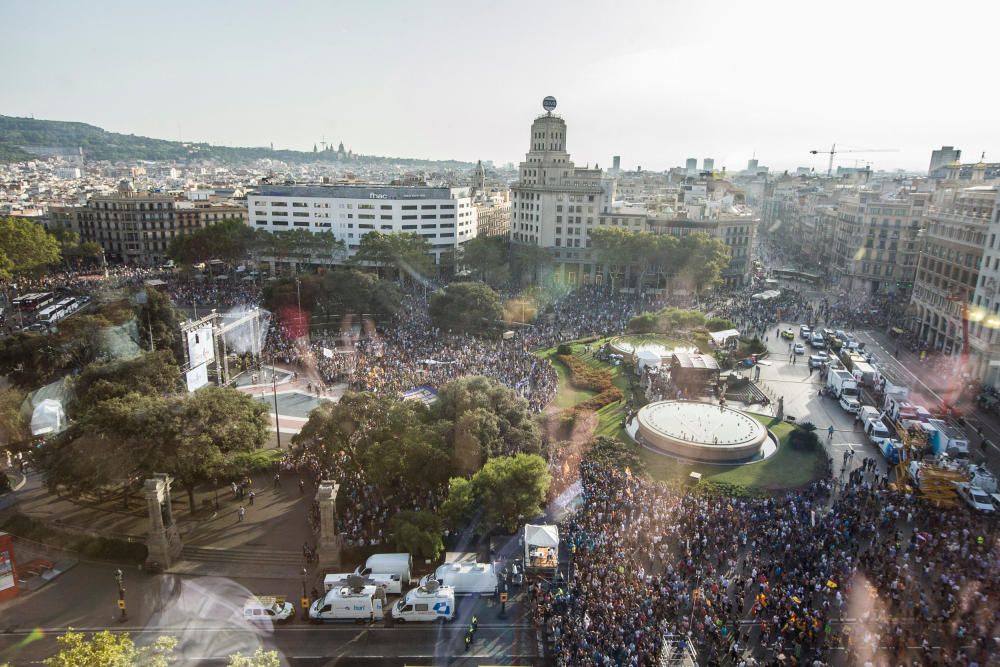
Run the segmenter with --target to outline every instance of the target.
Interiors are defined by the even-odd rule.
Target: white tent
[[[710,336],[714,344],[718,347],[724,347],[729,340],[733,338],[739,338],[740,332],[736,329],[729,329],[716,332],[711,332]]]
[[[524,543],[525,567],[530,568],[538,568],[553,569],[558,566],[558,555],[559,537],[557,525],[538,525],[526,524],[524,528]]]
[[[636,354],[637,363],[636,368],[638,373],[641,374],[645,367],[658,368],[662,362],[662,357],[656,352],[652,350],[640,348]]]
[[[60,432],[65,426],[65,414],[62,405],[59,401],[52,399],[44,399],[34,409],[31,420],[31,430],[33,435],[45,435]]]

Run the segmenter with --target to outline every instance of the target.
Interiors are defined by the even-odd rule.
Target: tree
[[[24,405],[26,397],[25,393],[15,388],[0,389],[0,446],[8,447],[25,442],[30,438],[30,413],[26,411]]]
[[[448,516],[470,516],[476,508],[482,510],[483,522],[487,531],[499,528],[511,533],[515,532],[521,523],[539,514],[551,481],[545,460],[540,456],[532,454],[519,454],[512,457],[498,457],[488,460],[481,470],[472,477],[469,488],[460,483],[452,483],[449,490],[459,494],[455,499],[450,494],[445,506]]]
[[[240,219],[226,219],[212,225],[198,229],[192,233],[177,237],[169,244],[168,257],[181,264],[191,265],[216,259],[231,265],[247,260],[257,245],[257,236],[256,231]]]
[[[287,231],[282,231],[270,233],[262,231],[257,237],[257,253],[276,262],[284,262],[290,260],[300,263],[308,264],[317,263],[326,263],[333,258],[334,254],[345,249],[344,243],[336,238],[333,233],[327,231],[314,233],[304,229],[294,229]]]
[[[494,285],[502,283],[510,279],[510,268],[508,258],[507,240],[502,237],[475,237],[461,246],[460,263],[482,282]]]
[[[598,436],[591,444],[584,457],[584,462],[606,466],[619,470],[627,470],[637,474],[644,470],[645,465],[634,446],[625,443],[618,439],[605,436]]]
[[[243,656],[240,652],[229,657],[228,667],[281,667],[281,661],[277,652],[272,650],[267,651],[262,648],[258,648],[252,656]]]
[[[552,264],[553,258],[548,250],[539,246],[520,244],[511,244],[510,254],[511,258],[511,270],[520,283],[533,283],[539,280],[544,269]]]
[[[392,533],[396,548],[401,551],[410,553],[417,557],[432,560],[437,559],[444,550],[444,545],[442,539],[442,526],[440,518],[431,512],[423,511],[403,511],[395,514],[389,522],[389,527]]]
[[[512,390],[494,380],[480,376],[458,378],[439,389],[438,399],[431,408],[432,417],[453,424],[447,435],[447,442],[452,451],[456,469],[460,472],[470,474],[478,470],[484,461],[490,457],[523,453],[542,453],[541,434],[528,409],[527,403]]]
[[[35,272],[49,265],[58,263],[61,257],[58,241],[42,227],[34,222],[24,218],[0,218],[0,281],[10,281],[15,274],[23,274]]]
[[[394,283],[380,279],[374,274],[353,269],[329,271],[323,277],[320,304],[327,312],[345,314],[375,313],[389,317],[394,316],[398,311],[402,301],[402,293]]]
[[[449,480],[447,497],[440,507],[441,514],[452,528],[458,528],[470,519],[476,500],[471,480],[461,477],[453,477]]]
[[[170,350],[178,364],[183,362],[183,343],[180,330],[180,318],[168,295],[153,287],[149,287],[144,290],[145,299],[137,304],[135,315],[140,344],[150,350]]]
[[[158,350],[132,359],[90,364],[84,370],[75,381],[76,405],[81,406],[89,406],[111,398],[123,396],[132,392],[148,395],[165,395],[178,393],[182,388],[180,371],[171,352],[167,350]]]
[[[128,633],[117,634],[106,630],[95,633],[88,640],[84,633],[75,632],[71,629],[56,639],[60,647],[60,651],[43,662],[50,667],[134,667],[139,664],[145,667],[165,667],[174,661],[173,653],[177,643],[176,638],[169,636],[160,636],[149,646],[137,647]]]
[[[431,297],[429,311],[430,317],[437,327],[444,331],[451,331],[480,334],[497,328],[503,317],[503,310],[497,293],[485,284],[478,282],[461,282],[452,284],[441,290],[436,291]]]
[[[370,265],[383,268],[392,267],[399,278],[404,281],[408,275],[413,281],[423,281],[430,275],[433,265],[430,243],[422,235],[412,232],[386,234],[376,231],[372,231],[365,234],[359,242],[359,247],[351,261],[358,265]]]

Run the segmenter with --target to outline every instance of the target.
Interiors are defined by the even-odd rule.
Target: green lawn
[[[802,487],[822,476],[825,461],[822,452],[811,453],[798,451],[785,446],[794,426],[781,422],[768,427],[780,440],[779,450],[765,461],[741,466],[722,466],[702,464],[686,464],[634,444],[620,424],[624,411],[624,402],[619,402],[597,410],[598,423],[594,434],[613,437],[633,445],[646,466],[647,472],[655,479],[671,482],[684,482],[692,471],[702,473],[702,484],[730,485],[765,491]],[[567,409],[593,396],[595,392],[576,389],[569,382],[569,372],[557,358],[556,347],[535,352],[541,358],[551,359],[559,378],[559,388],[555,402],[556,408]],[[630,397],[629,380],[623,367],[613,367],[596,360],[591,353],[585,352],[585,344],[572,344],[573,353],[590,365],[607,368],[613,373],[613,383],[625,392],[626,400]],[[659,342],[672,347],[691,345],[691,342],[652,334]],[[754,415],[766,426],[772,422],[772,416]],[[598,349],[605,341],[591,343],[592,350]]]

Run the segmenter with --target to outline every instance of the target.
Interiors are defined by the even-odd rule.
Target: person
[[[280,484],[280,473],[275,472],[273,479],[273,489],[276,490],[279,488]]]
[[[299,486],[301,496],[302,495],[304,495],[305,483],[304,479],[300,479],[298,484]]]
[[[238,522],[242,522],[245,520],[245,516],[246,510],[244,506],[240,505],[238,511]]]
[[[831,424],[828,428],[828,440],[832,440],[834,433],[835,430],[833,425]]]
[[[249,501],[249,505],[253,506],[255,497],[255,492],[251,490],[248,495]]]

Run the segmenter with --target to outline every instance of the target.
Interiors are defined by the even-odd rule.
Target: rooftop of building
[[[257,196],[324,198],[365,199],[371,198],[380,199],[448,199],[458,196],[464,196],[465,188],[456,188],[420,185],[352,185],[316,184],[314,185],[272,185],[260,186],[251,190],[248,194]]]

